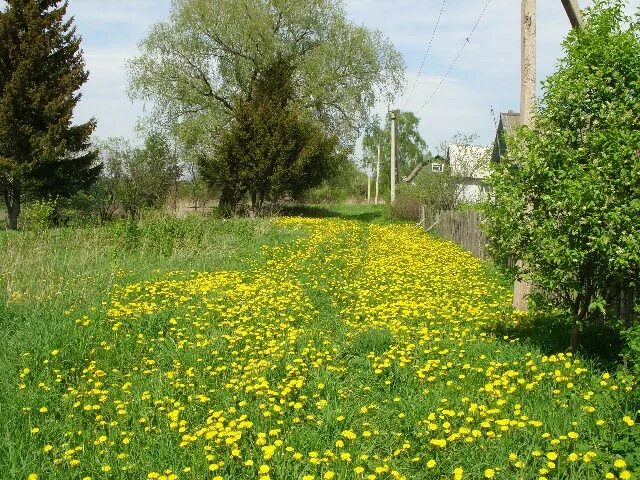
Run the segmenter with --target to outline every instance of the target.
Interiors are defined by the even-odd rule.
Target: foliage
[[[427,165],[417,177],[412,184],[402,185],[399,191],[400,195],[412,197],[425,206],[429,211],[438,212],[456,209],[460,204],[459,193],[459,188],[449,166],[443,165],[443,172],[435,172],[431,170],[431,165]]]
[[[10,228],[16,229],[21,209],[22,196],[27,195],[34,200],[69,196],[90,186],[99,174],[101,166],[94,165],[97,153],[90,149],[90,136],[95,128],[95,120],[72,126],[73,112],[80,98],[79,90],[88,78],[78,36],[72,20],[66,20],[67,3],[60,0],[35,1],[31,0],[8,0],[4,10],[0,12],[0,186],[7,208]]]
[[[389,205],[389,211],[391,218],[398,220],[417,222],[421,220],[420,219],[423,204],[419,196],[407,188],[402,188],[397,192],[396,200],[393,204]]]
[[[640,323],[636,323],[625,330],[623,333],[626,343],[625,360],[630,364],[628,366],[638,379],[640,376]],[[640,305],[636,305],[636,311],[640,313]]]
[[[223,132],[215,155],[202,157],[201,174],[214,186],[222,187],[220,206],[225,215],[234,215],[240,202],[248,194],[253,212],[260,212],[265,201],[276,201],[284,197],[299,198],[307,191],[333,175],[337,161],[341,158],[337,153],[338,142],[336,137],[326,135],[322,126],[309,117],[292,102],[294,96],[293,69],[287,59],[280,59],[258,75],[252,87],[252,96],[250,100],[238,102],[230,127]]]
[[[463,208],[471,200],[466,193],[469,178],[480,178],[487,166],[489,160],[484,148],[474,145],[477,141],[477,135],[468,135],[461,133],[457,133],[449,140],[442,143],[438,148],[438,153],[436,157],[425,159],[429,161],[410,182],[406,182],[399,185],[397,201],[398,205],[393,210],[397,213],[398,218],[419,220],[420,204],[424,205],[427,211],[434,214],[439,212]],[[442,171],[433,171],[432,163],[442,165]]]
[[[0,478],[26,479],[31,472],[49,480],[91,477],[257,479],[268,469],[270,478],[300,479],[308,475],[318,479],[393,478],[454,478],[454,471],[464,471],[464,478],[539,478],[544,468],[551,478],[604,478],[608,471],[622,479],[638,472],[636,406],[627,400],[638,384],[620,372],[599,370],[579,355],[546,352],[515,338],[495,338],[488,331],[497,320],[517,326],[524,317],[510,311],[510,290],[486,272],[482,262],[451,244],[426,235],[409,225],[293,218],[254,222],[190,217],[174,228],[172,219],[139,223],[139,247],[124,252],[110,228],[0,233],[2,283],[12,289],[8,302],[0,301],[0,390],[0,427],[4,439]],[[169,257],[155,247],[154,232],[187,232]],[[325,210],[328,215],[359,218],[364,206]]]
[[[575,319],[572,346],[576,345],[580,327],[586,323],[602,319],[612,307],[612,299],[620,290],[637,288],[640,275],[640,187],[640,102],[640,16],[633,21],[624,15],[623,1],[597,1],[589,13],[587,27],[582,31],[572,31],[564,42],[565,57],[560,61],[558,71],[544,83],[544,91],[534,129],[522,129],[509,143],[508,160],[498,167],[493,179],[495,198],[488,210],[488,225],[494,257],[505,266],[510,258],[522,259],[526,267],[518,269],[517,275],[532,282],[538,291],[557,306],[569,311]]]
[[[52,221],[55,210],[56,212],[57,203],[56,201],[37,200],[24,205],[23,209],[21,226],[24,230],[39,231],[45,230],[53,225]]]
[[[366,174],[359,170],[353,162],[348,160],[344,161],[335,162],[335,168],[330,178],[324,180],[321,185],[306,192],[303,199],[305,202],[313,204],[328,203],[358,202],[364,200],[367,194],[367,184],[368,180]],[[375,193],[373,181],[372,183],[372,198]]]
[[[397,133],[396,137],[399,168],[399,179],[410,174],[415,167],[430,161],[432,155],[428,152],[426,143],[419,132],[419,120],[414,113],[407,111],[398,111],[396,117]],[[382,123],[380,118],[375,116],[367,127],[363,139],[363,157],[362,166],[374,176],[377,168],[378,145],[381,150],[380,175],[380,192],[386,195],[390,188],[391,121],[389,117]]]
[[[132,95],[154,104],[159,114],[175,125],[183,143],[203,156],[210,155],[217,145],[218,133],[226,127],[238,108],[251,100],[255,79],[279,59],[286,59],[294,69],[295,87],[295,107],[303,111],[308,111],[331,133],[338,136],[344,146],[351,144],[356,137],[369,108],[374,105],[377,94],[384,92],[390,99],[403,83],[404,67],[401,56],[381,34],[350,23],[347,19],[341,2],[337,0],[318,0],[311,2],[300,0],[253,0],[239,1],[175,0],[173,4],[170,19],[154,26],[141,45],[141,55],[130,64]]]
[[[138,216],[144,208],[158,208],[164,205],[171,190],[175,186],[180,173],[177,156],[164,136],[153,132],[146,139],[143,148],[133,148],[125,139],[111,138],[100,144],[100,157],[105,167],[104,174],[92,192],[101,216],[105,220],[109,220],[118,209],[133,218]]]

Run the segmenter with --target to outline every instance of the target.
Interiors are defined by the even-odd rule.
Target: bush
[[[396,197],[396,201],[389,206],[390,217],[397,220],[403,220],[419,222],[420,221],[422,205],[423,205],[421,199],[412,192],[400,192]]]
[[[625,360],[629,369],[630,369],[637,378],[640,378],[640,324],[635,324],[623,332],[623,335],[626,342],[625,355]],[[636,307],[636,312],[640,312],[640,303]]]
[[[137,219],[142,210],[150,208],[156,209],[164,206],[172,186],[176,186],[179,173],[178,160],[167,139],[157,133],[152,133],[147,137],[143,148],[133,148],[123,139],[111,138],[101,144],[101,159],[105,166],[105,171],[103,176],[90,192],[93,198],[91,208],[96,210],[103,221],[109,221],[117,211]]]
[[[507,158],[492,176],[495,198],[488,208],[488,230],[493,258],[506,266],[511,258],[521,259],[525,267],[515,268],[518,277],[527,279],[557,307],[569,312],[574,320],[570,346],[576,348],[580,331],[588,323],[606,321],[618,292],[637,289],[640,276],[640,153],[640,58],[640,24],[625,16],[623,1],[597,1],[584,30],[571,32],[563,44],[566,54],[560,63],[559,70],[546,81],[534,129],[524,128],[508,142]]]
[[[110,228],[115,238],[118,242],[118,248],[126,252],[136,251],[139,247],[142,233],[137,220],[130,218],[119,220],[111,224]]]
[[[43,231],[53,226],[53,216],[57,206],[57,201],[38,200],[40,201],[34,201],[25,205],[22,210],[21,221],[21,227],[23,230],[38,231]]]
[[[357,169],[353,162],[346,160],[336,165],[337,168],[332,178],[323,182],[320,186],[305,193],[303,198],[307,203],[314,204],[329,204],[353,202],[361,202],[366,199],[367,191],[367,175]],[[375,187],[372,181],[372,202],[375,194]]]

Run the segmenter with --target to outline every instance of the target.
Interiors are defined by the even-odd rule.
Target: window
[[[444,171],[444,167],[443,164],[436,163],[432,163],[432,172],[436,172],[441,173]]]

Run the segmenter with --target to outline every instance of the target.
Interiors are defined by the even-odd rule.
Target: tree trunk
[[[7,206],[8,220],[8,228],[11,230],[18,230],[18,219],[21,212],[21,186],[19,180],[14,179],[13,182],[9,182],[4,193],[6,208]]]
[[[569,350],[574,353],[577,349],[580,341],[580,329],[578,320],[574,315],[570,336],[570,343]]]
[[[569,349],[572,353],[576,351],[578,347],[580,339],[580,324],[582,317],[584,311],[582,307],[583,303],[583,294],[578,294],[572,305],[571,309],[572,325],[571,324],[570,339]]]
[[[239,201],[232,187],[224,186],[222,190],[221,195],[219,201],[219,206],[220,212],[223,217],[231,217],[235,215],[237,209],[238,201]]]
[[[251,199],[251,206],[248,213],[249,214],[249,218],[253,220],[256,219],[259,210],[258,201],[258,193],[254,190],[252,190],[250,195]]]

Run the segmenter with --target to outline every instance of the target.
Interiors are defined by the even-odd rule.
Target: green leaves
[[[9,212],[10,226],[16,228],[23,194],[38,199],[68,197],[94,184],[101,167],[94,164],[97,153],[90,148],[90,137],[96,125],[95,119],[79,125],[72,124],[74,110],[80,98],[78,91],[88,78],[80,46],[80,40],[71,21],[65,20],[68,5],[60,0],[34,1],[10,1],[0,13],[0,188]]]
[[[640,224],[638,220],[640,196],[640,158],[637,151],[640,140],[640,25],[623,15],[623,3],[617,0],[597,1],[588,14],[588,25],[584,30],[571,32],[564,43],[565,57],[560,61],[558,71],[546,80],[534,129],[522,128],[508,143],[508,161],[496,167],[492,180],[496,197],[489,207],[489,227],[494,255],[501,263],[508,264],[511,259],[522,259],[529,267],[528,278],[557,305],[570,311],[576,316],[595,318],[604,316],[609,312],[620,289],[636,288],[640,272]]]
[[[337,139],[325,133],[321,125],[291,101],[293,96],[293,69],[289,61],[283,59],[273,63],[256,80],[252,88],[252,100],[238,102],[230,128],[223,133],[215,156],[202,163],[202,173],[211,185],[223,187],[223,198],[221,204],[227,214],[236,214],[238,205],[246,193],[250,197],[254,212],[259,211],[266,200],[278,200],[286,195],[296,198],[309,189],[315,187],[334,173],[337,162],[345,159],[337,155]]]
[[[300,108],[307,109],[346,144],[354,140],[377,94],[394,95],[403,82],[404,66],[401,56],[381,34],[352,24],[346,19],[340,2],[333,0],[304,1],[300,0],[217,0],[174,0],[170,19],[155,26],[141,44],[141,55],[130,64],[131,95],[153,103],[172,122],[184,125],[183,134],[198,143],[211,144],[211,136],[225,127],[239,101],[250,100],[252,83],[258,74],[279,58],[287,59],[295,67],[295,102]]]

